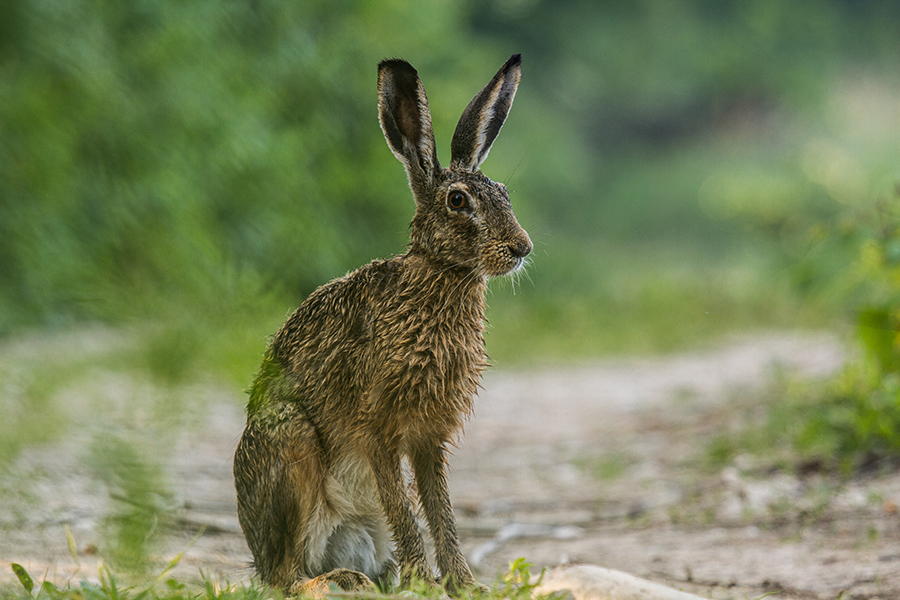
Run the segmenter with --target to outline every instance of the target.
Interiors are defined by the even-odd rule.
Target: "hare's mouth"
[[[509,257],[506,261],[489,263],[484,265],[484,272],[490,277],[501,277],[513,275],[520,271],[525,267],[526,261],[525,257]]]
[[[525,267],[526,261],[526,257],[515,257],[515,262],[513,266],[506,274],[507,275],[515,274],[520,271]]]

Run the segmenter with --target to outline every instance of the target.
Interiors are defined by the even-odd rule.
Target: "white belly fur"
[[[367,461],[361,455],[351,454],[334,466],[326,476],[324,488],[325,502],[320,503],[311,517],[308,526],[307,564],[313,576],[339,568],[344,568],[362,572],[373,580],[383,573],[392,553],[390,535],[380,504],[373,474]]]

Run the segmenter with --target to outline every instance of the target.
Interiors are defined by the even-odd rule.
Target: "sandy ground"
[[[844,355],[834,336],[779,333],[740,338],[709,350],[652,358],[607,360],[563,368],[520,371],[493,369],[486,375],[474,417],[452,461],[451,489],[465,551],[481,579],[489,582],[515,558],[525,557],[538,567],[581,562],[617,569],[713,598],[755,599],[772,590],[781,598],[900,598],[900,475],[885,475],[841,483],[813,476],[802,479],[779,473],[762,474],[741,460],[717,473],[700,468],[697,458],[709,438],[723,430],[731,408],[748,403],[778,372],[818,378],[838,370]],[[96,578],[101,519],[110,506],[108,490],[91,475],[85,451],[98,432],[84,416],[61,441],[25,449],[0,478],[0,581],[11,581],[10,562],[19,562],[34,576],[56,580]],[[199,384],[189,390],[198,409],[178,414],[181,425],[155,441],[174,496],[176,523],[159,555],[164,562],[188,548],[176,569],[177,576],[196,580],[200,571],[233,583],[250,579],[249,555],[236,519],[230,459],[243,426],[241,391]],[[159,402],[154,410],[130,407],[128,403],[158,393],[120,375],[97,376],[57,402],[66,417],[78,421],[80,397],[105,397],[131,426],[159,415]],[[65,531],[67,525],[77,545],[78,563],[71,556]]]

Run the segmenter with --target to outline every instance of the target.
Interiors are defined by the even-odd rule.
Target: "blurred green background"
[[[639,0],[606,2],[538,0],[399,1],[15,0],[0,3],[0,344],[15,349],[17,340],[100,327],[89,349],[2,355],[0,457],[7,458],[24,444],[49,439],[60,427],[58,391],[96,366],[137,371],[169,386],[212,377],[235,389],[249,384],[268,337],[313,288],[372,259],[403,252],[413,207],[403,170],[385,144],[376,119],[376,64],[385,57],[404,57],[417,67],[428,91],[441,159],[447,164],[450,135],[464,106],[512,52],[524,54],[524,76],[511,116],[482,170],[508,185],[516,213],[536,245],[526,277],[491,283],[488,352],[499,366],[562,362],[612,354],[660,352],[706,343],[736,332],[781,328],[850,329],[859,310],[900,323],[900,240],[894,219],[875,228],[860,216],[893,199],[900,173],[900,3],[869,0]],[[165,394],[146,419],[159,433],[179,415]],[[119,441],[97,443],[96,468],[114,474]],[[896,338],[878,340],[890,357],[900,356]],[[131,497],[147,495],[134,483]]]
[[[508,183],[518,215],[537,245],[523,285],[493,284],[489,351],[500,364],[563,359],[608,353],[666,350],[737,329],[827,324],[829,313],[810,307],[810,273],[792,272],[795,244],[811,224],[878,197],[900,179],[899,43],[900,6],[887,1],[799,1],[557,2],[534,0],[467,2],[200,1],[66,2],[19,0],[0,10],[0,333],[89,322],[120,324],[146,322],[176,327],[190,357],[209,347],[258,358],[262,339],[316,286],[373,258],[403,252],[412,207],[403,172],[383,141],[375,115],[375,64],[384,57],[402,56],[417,65],[429,93],[441,153],[466,102],[512,51],[524,53],[524,78],[515,108],[484,169],[493,178]]]

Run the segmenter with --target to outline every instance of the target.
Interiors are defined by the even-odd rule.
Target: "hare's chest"
[[[474,400],[486,360],[483,350],[480,346],[461,345],[456,338],[442,339],[430,336],[428,340],[437,344],[423,342],[416,345],[412,352],[399,353],[386,362],[385,378],[377,387],[377,403],[384,405],[378,414],[390,414],[408,430],[413,437],[435,432],[441,435],[458,430],[464,418],[471,414]]]
[[[389,348],[390,357],[389,361],[402,371],[405,376],[410,377],[410,384],[433,386],[440,384],[445,385],[466,384],[473,379],[477,380],[486,363],[483,336],[483,325],[480,319],[448,318],[448,315],[424,306],[410,312],[397,328],[399,333],[388,338],[400,341],[394,346]]]
[[[477,391],[481,374],[487,363],[483,339],[484,317],[483,289],[467,277],[451,278],[449,274],[428,272],[427,276],[405,273],[391,295],[386,292],[381,298],[387,310],[379,314],[373,324],[372,342],[378,367],[374,369],[373,387],[378,389],[378,404],[390,404],[387,409],[425,427],[434,420],[440,429],[454,429],[471,410],[473,397]],[[414,262],[415,258],[408,258],[407,263]]]

